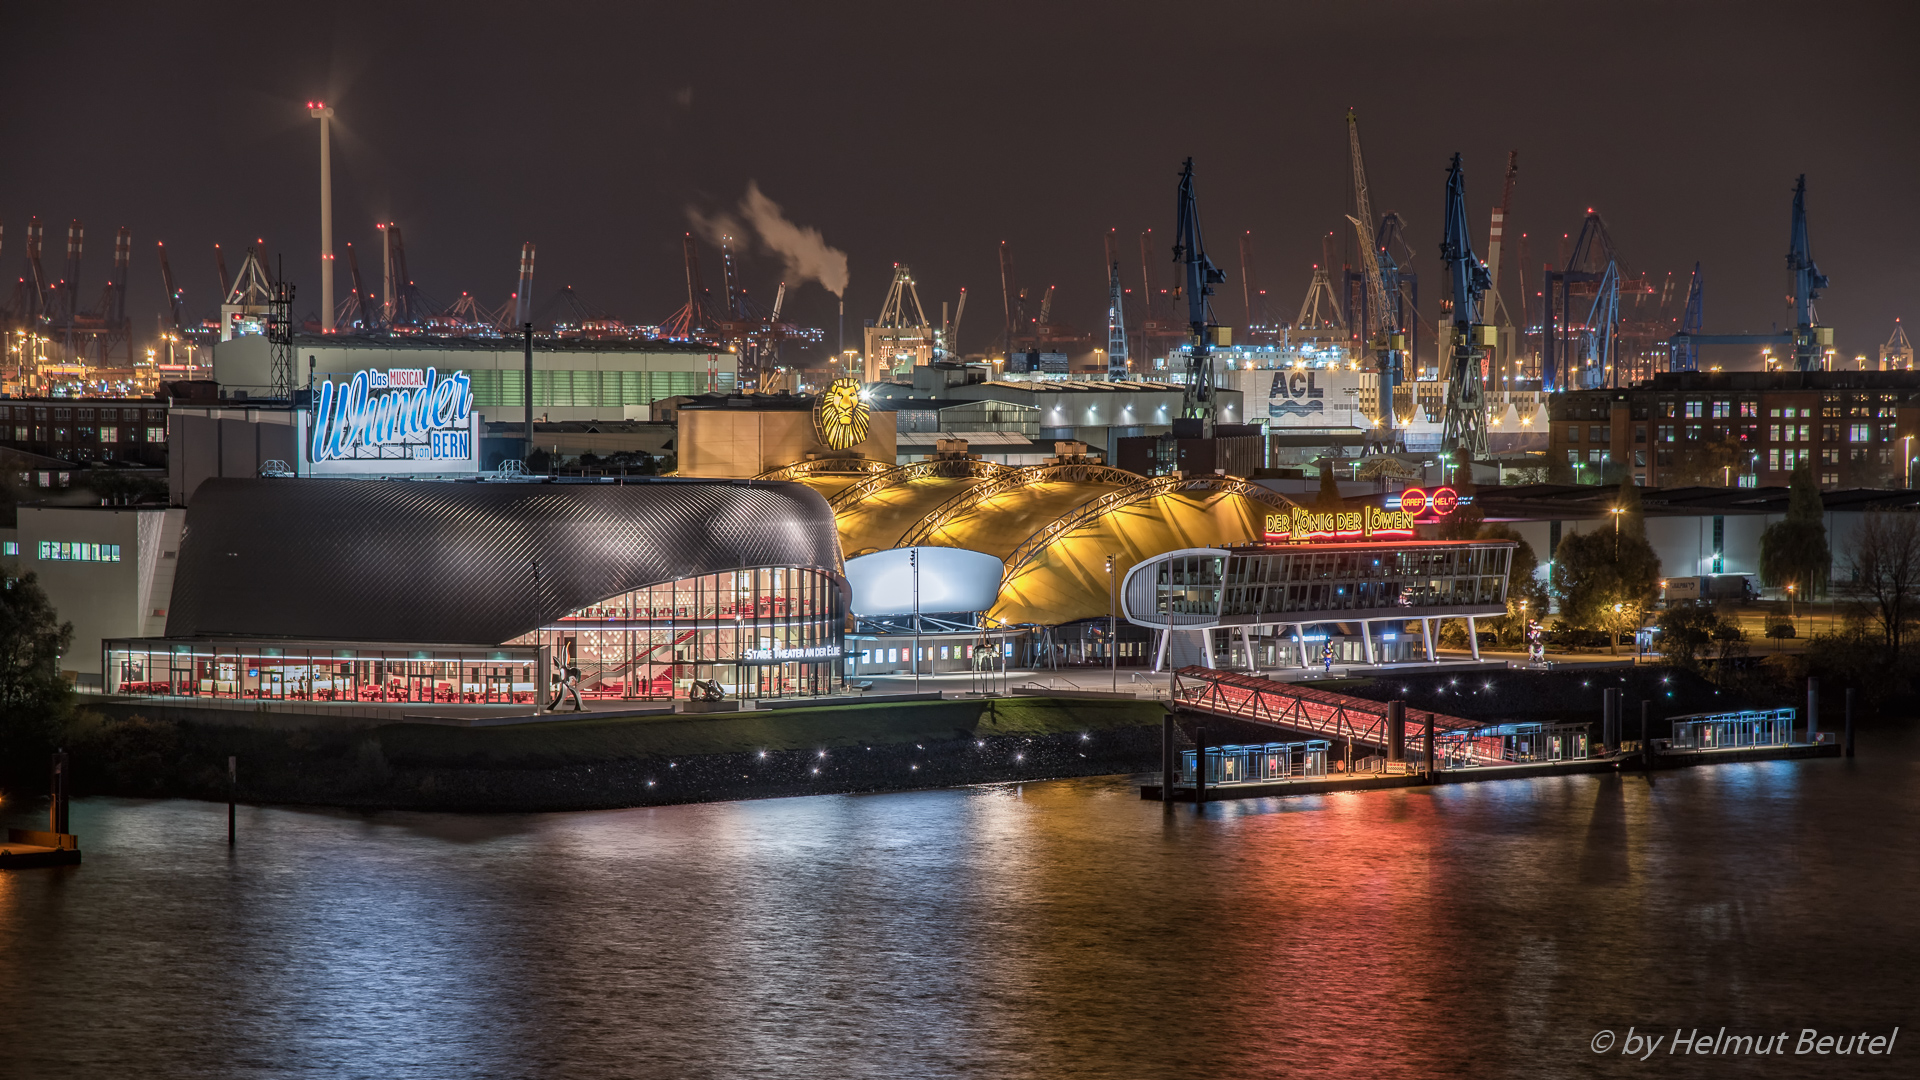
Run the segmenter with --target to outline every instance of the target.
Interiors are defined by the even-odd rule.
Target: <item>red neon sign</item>
[[[1427,493],[1423,489],[1412,487],[1402,490],[1400,501],[1400,509],[1417,516],[1426,510],[1428,499]]]
[[[1431,508],[1436,515],[1443,516],[1451,515],[1459,507],[1460,499],[1456,491],[1449,487],[1442,487],[1435,490],[1431,495],[1429,500]]]

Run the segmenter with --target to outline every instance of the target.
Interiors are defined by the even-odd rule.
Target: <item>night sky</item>
[[[1843,356],[1875,352],[1898,316],[1920,314],[1920,95],[1911,3],[1435,3],[1386,0],[1313,4],[535,4],[474,1],[458,4],[6,4],[0,11],[3,170],[0,174],[1,273],[19,276],[28,215],[47,222],[47,270],[60,275],[69,217],[89,229],[81,292],[91,301],[108,272],[114,227],[134,230],[131,307],[143,337],[164,303],[153,242],[165,240],[195,316],[217,304],[212,244],[226,245],[231,268],[255,236],[285,258],[304,312],[318,309],[317,127],[303,103],[322,97],[339,111],[334,157],[337,296],[346,292],[344,243],[377,252],[376,219],[403,225],[414,280],[442,303],[466,291],[495,306],[512,290],[521,241],[538,244],[537,298],[566,283],[619,318],[659,322],[685,299],[679,248],[690,215],[734,209],[750,183],[849,256],[848,326],[878,314],[894,260],[914,266],[930,317],[964,285],[973,293],[960,344],[981,350],[1000,336],[997,241],[1011,240],[1021,284],[1059,286],[1059,315],[1091,329],[1104,317],[1103,233],[1120,230],[1126,281],[1138,279],[1137,232],[1171,233],[1180,160],[1194,155],[1209,251],[1230,273],[1218,314],[1240,323],[1237,234],[1252,229],[1260,281],[1287,317],[1300,303],[1324,233],[1347,226],[1346,108],[1358,109],[1376,208],[1407,218],[1432,318],[1446,160],[1462,151],[1478,248],[1510,148],[1521,162],[1510,230],[1533,234],[1534,273],[1590,205],[1604,213],[1628,271],[1706,270],[1708,331],[1764,330],[1782,317],[1791,184],[1807,172],[1814,254],[1833,283],[1818,307]],[[833,297],[811,284],[790,296],[789,313],[833,331]],[[749,258],[746,280],[764,304],[782,272],[777,257]]]

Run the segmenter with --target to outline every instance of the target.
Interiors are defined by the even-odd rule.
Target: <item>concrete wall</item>
[[[703,408],[677,410],[678,473],[685,477],[746,478],[805,459],[808,454],[836,454],[816,438],[810,409]],[[867,440],[844,452],[890,463],[896,460],[897,436],[890,413],[874,413]]]
[[[103,638],[147,636],[163,632],[184,510],[159,508],[22,506],[19,512],[20,571],[35,573],[60,618],[73,625],[73,638],[60,667],[88,686],[100,676],[100,651]],[[40,557],[41,541],[120,545],[118,562],[66,561]]]
[[[520,342],[508,339],[459,341],[447,344],[393,343],[342,338],[336,343],[302,339],[296,342],[296,384],[306,386],[310,365],[319,377],[340,377],[364,369],[435,367],[441,371],[502,373],[517,387],[525,364]],[[733,390],[739,359],[732,353],[687,347],[654,349],[555,348],[536,339],[533,357],[535,372],[636,372],[654,375],[684,375],[693,380],[674,393],[706,392],[710,365],[723,392]],[[270,343],[258,335],[221,342],[215,351],[214,376],[225,392],[266,396],[270,387]],[[537,391],[534,406],[536,417],[556,421],[623,417],[624,404],[575,405],[543,400]],[[476,409],[485,420],[525,422],[524,389],[514,394],[512,401],[488,402],[480,375],[475,377]],[[643,409],[648,401],[627,402]]]
[[[215,477],[257,477],[262,463],[273,459],[296,466],[294,414],[288,410],[181,406],[171,409],[169,423],[170,438],[169,479],[172,503],[181,507],[189,504],[193,492],[204,480]]]

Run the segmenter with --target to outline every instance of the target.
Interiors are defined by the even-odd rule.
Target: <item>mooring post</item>
[[[1428,712],[1425,719],[1424,730],[1426,765],[1425,771],[1429,783],[1434,782],[1437,774],[1437,757],[1435,741],[1435,722],[1433,712]]]
[[[1848,758],[1854,757],[1854,716],[1855,688],[1848,687],[1845,694],[1844,756]]]
[[[230,848],[235,845],[235,801],[237,786],[237,756],[229,756],[229,796],[227,820],[228,843]]]
[[[1206,796],[1205,756],[1206,744],[1204,727],[1196,725],[1194,732],[1194,740],[1196,748],[1195,795],[1196,806],[1204,804]]]
[[[1643,699],[1641,707],[1640,726],[1640,751],[1643,770],[1650,768],[1651,761],[1650,730],[1650,700]]]
[[[1807,742],[1811,743],[1815,741],[1815,734],[1818,722],[1820,700],[1819,693],[1819,676],[1809,676],[1807,684],[1807,713],[1806,722]]]
[[[1405,704],[1403,700],[1388,702],[1387,708],[1386,723],[1388,729],[1386,733],[1387,755],[1390,764],[1404,764],[1405,754]]]
[[[57,750],[52,755],[51,764],[48,818],[48,831],[58,834],[69,832],[69,807],[67,781],[68,756],[64,750]]]
[[[1169,712],[1163,717],[1162,746],[1162,802],[1170,806],[1174,800],[1175,762],[1175,721],[1173,713]]]
[[[1619,749],[1621,730],[1620,690],[1614,686],[1603,689],[1603,729],[1602,748],[1603,752]]]

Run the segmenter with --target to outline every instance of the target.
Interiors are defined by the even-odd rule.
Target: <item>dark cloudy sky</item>
[[[1090,4],[458,3],[217,4],[210,2],[0,5],[0,148],[1,265],[17,277],[27,216],[42,216],[56,264],[69,217],[88,224],[87,293],[106,275],[113,227],[131,225],[136,243],[132,304],[145,329],[163,303],[153,241],[165,240],[196,312],[216,303],[212,244],[238,249],[257,236],[286,258],[307,310],[317,294],[317,129],[303,102],[323,96],[337,108],[335,243],[375,247],[374,220],[402,223],[416,281],[442,301],[468,290],[496,305],[511,291],[521,241],[539,244],[539,296],[566,282],[620,317],[657,322],[684,299],[678,244],[690,207],[727,209],[751,182],[851,257],[848,323],[878,314],[892,261],[914,265],[930,310],[965,286],[972,292],[962,345],[980,349],[1000,331],[996,242],[1011,240],[1022,284],[1059,286],[1059,311],[1090,326],[1103,308],[1102,234],[1172,231],[1174,182],[1183,156],[1196,157],[1209,248],[1235,279],[1221,314],[1239,321],[1236,234],[1253,230],[1262,282],[1286,310],[1298,304],[1324,232],[1345,226],[1345,109],[1359,110],[1377,211],[1400,210],[1435,286],[1445,163],[1463,151],[1479,245],[1509,148],[1521,152],[1513,228],[1533,233],[1538,264],[1591,205],[1604,213],[1628,268],[1663,273],[1707,265],[1709,330],[1764,329],[1780,318],[1791,183],[1808,173],[1815,255],[1834,282],[1820,308],[1845,354],[1874,351],[1898,316],[1920,314],[1920,84],[1914,4],[1426,2],[1422,0]],[[799,316],[832,327],[832,298],[810,285],[789,302]],[[780,263],[764,256],[748,264],[748,282],[769,297]]]

